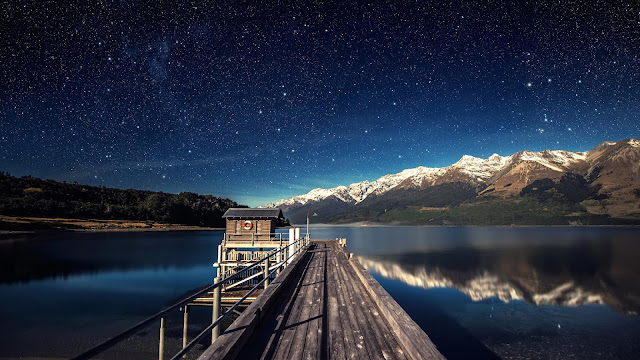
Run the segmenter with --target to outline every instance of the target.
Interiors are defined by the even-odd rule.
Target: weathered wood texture
[[[295,274],[290,274],[288,283],[282,283],[280,293],[273,295],[273,310],[259,323],[251,320],[256,315],[246,314],[251,307],[220,338],[200,359],[284,359],[288,360],[305,359],[443,359],[429,338],[402,309],[362,267],[355,259],[349,259],[347,253],[333,241],[314,242],[299,265]],[[233,343],[223,338],[233,338],[246,337],[247,339]],[[272,288],[270,287],[252,305],[259,301]],[[300,279],[294,279],[299,273]]]
[[[382,314],[388,322],[409,358],[414,359],[445,359],[426,334],[375,279],[364,268],[354,257],[349,263],[371,297],[372,301],[376,303]]]

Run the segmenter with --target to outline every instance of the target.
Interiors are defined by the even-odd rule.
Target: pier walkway
[[[302,254],[295,259],[252,303],[232,325],[220,334],[219,338],[200,356],[199,360],[226,359],[444,359],[423,331],[356,260],[351,258],[349,252],[334,241],[313,241]]]

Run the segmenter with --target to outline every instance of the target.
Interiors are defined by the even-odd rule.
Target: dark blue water
[[[636,359],[640,354],[640,347],[636,344],[640,330],[640,250],[640,229],[624,228],[435,228],[413,227],[311,227],[312,238],[347,238],[349,247],[382,285],[429,335],[443,353],[450,358],[500,358],[565,359],[571,358]],[[20,241],[0,242],[0,357],[36,356],[61,357],[70,356],[104,337],[117,332],[172,303],[188,291],[211,281],[222,232],[173,232],[169,233],[120,233],[43,235]],[[173,334],[168,334],[179,341],[179,322]],[[157,327],[148,331],[155,337]],[[153,354],[153,344],[145,354]]]
[[[19,241],[0,243],[0,335],[0,357],[34,356],[69,357],[114,334],[172,304],[190,290],[211,282],[214,276],[213,262],[217,259],[217,247],[222,240],[223,232],[199,232],[66,233],[33,237]],[[156,342],[141,350],[145,354],[157,352]],[[155,333],[159,330],[157,326],[148,330]]]

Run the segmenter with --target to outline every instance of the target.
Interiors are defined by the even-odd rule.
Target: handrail
[[[239,300],[235,303],[223,314],[210,325],[206,328],[188,344],[179,352],[170,359],[172,360],[177,360],[189,351],[192,347],[200,342],[208,332],[218,325],[227,317],[246,299],[266,281],[272,275],[277,272],[277,268],[272,271],[258,283],[246,294]],[[283,264],[285,263],[294,256],[298,254],[303,248],[301,247],[288,257],[288,258],[284,260]],[[306,238],[302,238],[297,241],[303,240],[307,240]]]
[[[128,338],[133,334],[155,320],[162,317],[171,311],[181,307],[187,304],[201,295],[223,285],[224,283],[257,266],[270,257],[300,242],[307,240],[309,238],[301,238],[292,243],[285,244],[285,246],[270,251],[267,255],[234,274],[221,280],[216,283],[202,287],[195,293],[163,310],[132,326],[110,338],[79,354],[69,359],[72,360],[81,360],[88,359],[103,352],[111,347]],[[217,320],[198,336],[194,341],[199,338],[205,333],[219,323]],[[234,309],[249,296],[247,295],[233,305],[231,309]],[[297,254],[303,247],[299,247],[294,253],[285,260],[284,264],[293,256]],[[267,279],[265,277],[257,286],[261,284]],[[256,288],[255,286],[248,294],[252,293]],[[228,311],[219,318],[227,316]],[[272,271],[269,276],[273,275]]]

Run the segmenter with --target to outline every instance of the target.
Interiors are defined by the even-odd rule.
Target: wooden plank
[[[318,258],[317,264],[318,270],[312,283],[310,284],[312,293],[311,304],[310,306],[311,310],[309,317],[307,328],[307,334],[304,347],[303,358],[308,360],[321,358],[322,350],[320,347],[322,344],[322,320],[324,308],[325,297],[324,290],[326,268],[326,258],[327,254],[326,244],[321,244],[316,251]]]
[[[358,340],[355,331],[354,325],[350,319],[349,314],[350,305],[348,302],[348,296],[345,294],[346,290],[346,285],[339,275],[340,271],[342,271],[341,266],[335,253],[332,256],[332,262],[334,265],[335,270],[334,277],[335,275],[334,281],[338,284],[337,289],[338,290],[337,295],[340,306],[340,321],[345,334],[345,351],[348,358],[353,359],[360,359],[362,357],[358,350]]]
[[[359,338],[357,324],[354,320],[353,310],[351,307],[347,286],[343,279],[340,275],[343,270],[339,260],[334,251],[331,255],[331,260],[332,266],[335,270],[333,274],[335,278],[331,279],[336,282],[337,286],[336,288],[337,292],[336,294],[338,299],[340,312],[339,317],[345,336],[345,340],[344,342],[346,357],[350,359],[368,359],[368,354],[362,352],[363,346]]]
[[[297,295],[299,292],[305,279],[303,275],[307,272],[311,264],[310,260],[306,265],[292,293],[287,296],[289,296],[288,300],[281,313],[276,317],[277,323],[265,346],[260,359],[271,359],[277,350],[277,348],[283,340],[281,335],[285,328],[290,313],[293,309],[294,304],[297,300]],[[273,351],[270,349],[276,349]]]
[[[372,339],[377,346],[372,347],[373,357],[381,359],[405,359],[404,353],[398,340],[392,337],[392,333],[385,319],[380,316],[379,308],[367,292],[352,268],[349,266],[345,266],[345,274],[349,279],[348,285],[353,293],[357,294],[356,303],[357,312],[361,314],[358,318],[361,319],[361,323],[364,329],[368,330],[365,336]],[[346,257],[340,256],[338,257],[344,261],[349,261]],[[336,252],[341,252],[341,250],[336,249]]]
[[[373,341],[373,337],[364,319],[364,312],[360,303],[360,296],[355,292],[350,284],[354,279],[349,277],[346,271],[349,267],[341,266],[337,274],[342,284],[343,295],[347,302],[347,316],[352,328],[356,345],[356,351],[361,359],[380,359],[377,349],[377,344]],[[347,260],[339,253],[332,248],[336,261],[343,263]]]
[[[329,356],[334,359],[341,359],[354,358],[347,355],[345,348],[347,343],[355,344],[352,331],[345,331],[341,321],[344,317],[344,303],[339,294],[341,284],[339,282],[337,278],[337,264],[335,264],[335,254],[327,254],[327,283],[328,287],[327,292],[328,303],[327,310],[328,327],[329,332],[328,336]]]
[[[302,286],[305,286],[304,297],[301,297],[302,291],[299,295],[299,300],[297,308],[298,312],[293,313],[289,321],[289,325],[295,329],[288,354],[281,358],[285,360],[293,360],[302,359],[305,349],[311,309],[313,305],[313,283],[315,282],[317,275],[321,270],[321,265],[318,260],[319,256],[316,248],[313,252],[313,260],[312,265],[305,277],[306,279]]]
[[[304,285],[308,282],[308,276],[314,269],[315,253],[312,251],[315,246],[309,250],[311,254],[311,259],[309,263],[309,267],[302,273],[302,281],[301,286],[297,293],[290,311],[287,315],[283,322],[284,326],[280,332],[280,337],[278,341],[278,344],[273,355],[273,359],[288,359],[289,354],[293,345],[298,329],[295,325],[301,316],[302,306],[307,297],[308,287]]]
[[[436,348],[427,335],[409,316],[400,306],[382,287],[362,266],[355,258],[348,262],[353,269],[365,288],[377,305],[401,344],[408,358],[413,359],[446,359]]]

